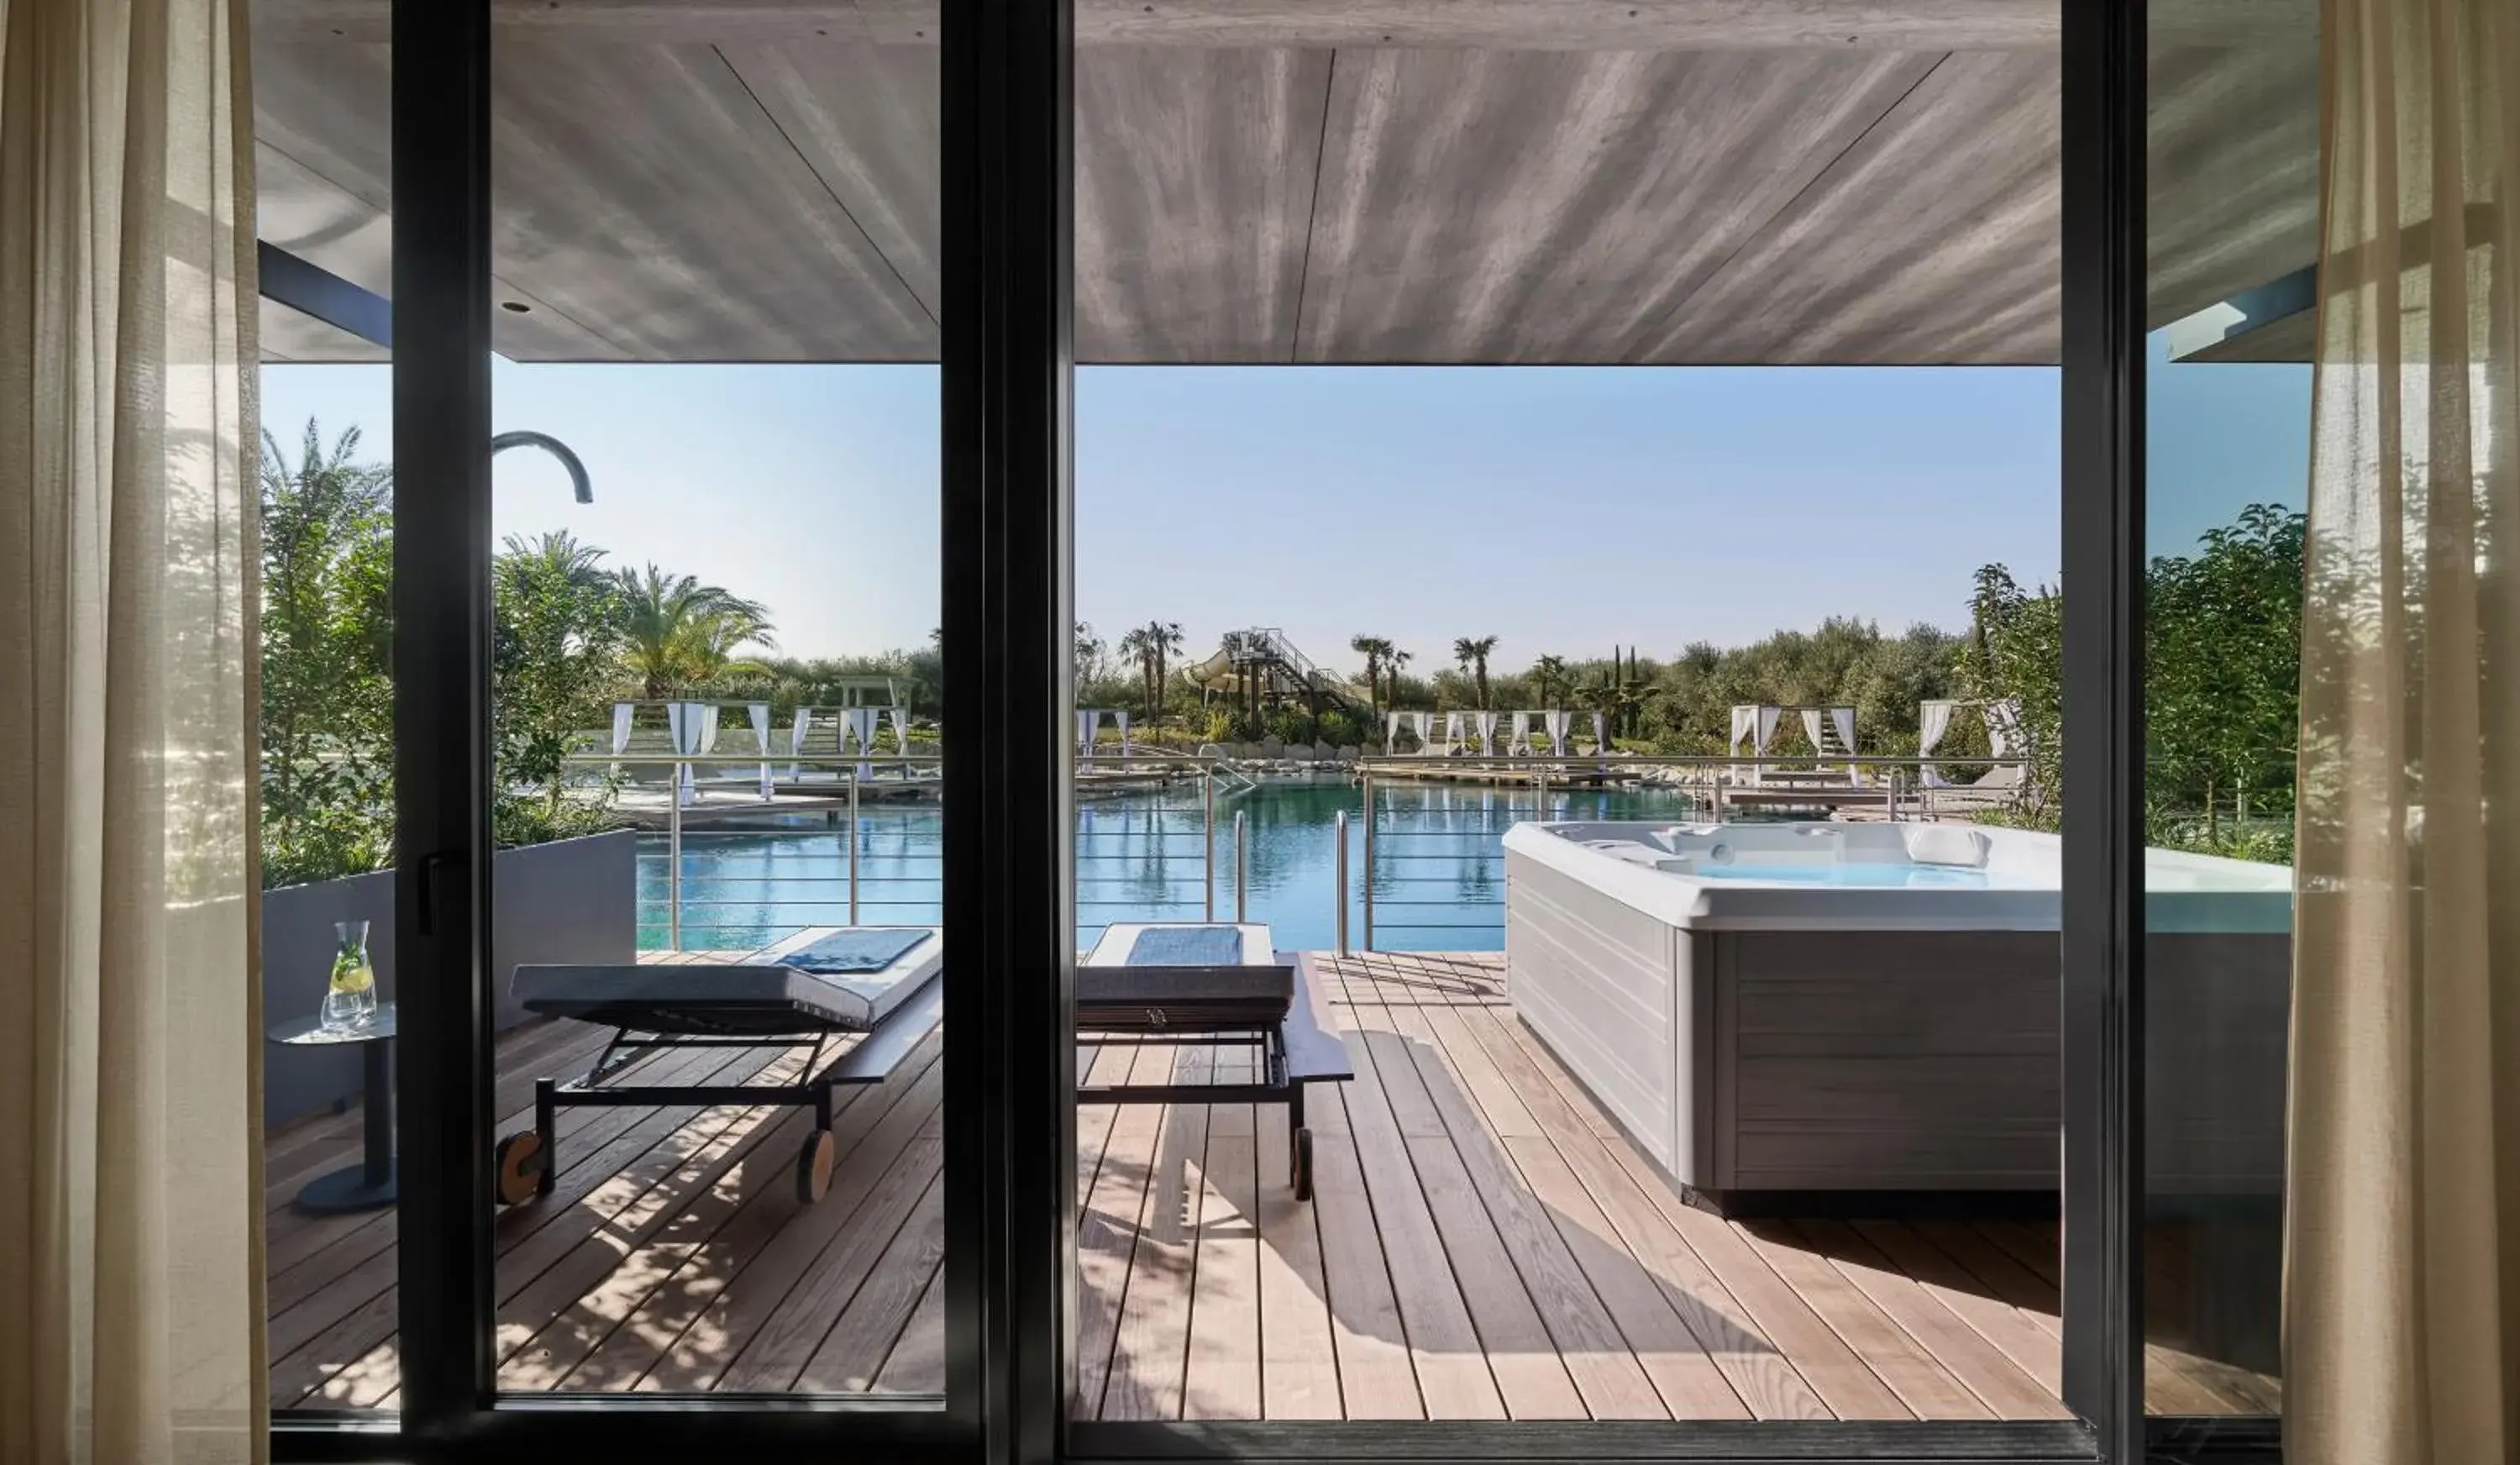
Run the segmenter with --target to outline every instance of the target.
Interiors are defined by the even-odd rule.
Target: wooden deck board
[[[1288,1192],[1286,1111],[1275,1105],[1089,1106],[1078,1115],[1078,1418],[2055,1417],[2062,1330],[2056,1315],[2056,1226],[2016,1221],[1727,1221],[1678,1196],[1512,1012],[1496,955],[1308,957],[1358,1078],[1311,1093],[1317,1194],[1303,1205]],[[798,1109],[741,1105],[562,1110],[557,1193],[498,1219],[501,1385],[512,1390],[798,1390],[935,1394],[943,1388],[942,1034],[933,1034],[888,1082],[842,1094],[834,1120],[839,1171],[824,1203],[799,1206],[790,1174],[807,1119]],[[308,1217],[288,1203],[304,1179],[355,1160],[361,1135],[357,1111],[303,1119],[271,1136],[267,1181],[274,1404],[390,1405],[397,1396],[395,1216]],[[582,1070],[605,1036],[580,1024],[537,1023],[501,1037],[495,1091],[505,1131],[528,1123],[532,1080]],[[2158,1345],[2147,1350],[2150,1402],[2171,1412],[2243,1410],[2276,1398],[2274,1381]],[[1082,1045],[1079,1070],[1101,1083],[1248,1073],[1246,1050]],[[653,1078],[738,1077],[797,1062],[796,1053],[769,1047],[657,1054],[641,1065]]]
[[[1195,1188],[1197,1251],[1183,1406],[1185,1419],[1257,1419],[1262,1413],[1258,1236],[1256,1227],[1257,1159],[1251,1103],[1209,1105],[1206,1151]],[[1217,1083],[1255,1083],[1255,1068],[1248,1052],[1220,1054],[1213,1068]]]
[[[1119,1307],[1113,1352],[1101,1407],[1101,1418],[1173,1420],[1181,1418],[1197,1254],[1194,1218],[1182,1215],[1193,1198],[1189,1188],[1204,1164],[1208,1106],[1201,1104],[1165,1105],[1140,1231],[1135,1241],[1127,1286]],[[1196,1084],[1212,1072],[1213,1053],[1204,1047],[1185,1047],[1174,1052],[1172,1082]]]
[[[1285,1108],[1263,1104],[1255,1112],[1257,1251],[1263,1417],[1274,1419],[1341,1419],[1342,1398],[1318,1220],[1319,1204],[1298,1203],[1283,1178],[1290,1143]]]
[[[1162,1130],[1163,1110],[1151,1105],[1097,1106],[1108,1114],[1104,1150],[1079,1219],[1079,1316],[1075,1336],[1077,1387],[1073,1409],[1079,1418],[1098,1418],[1111,1366],[1119,1316],[1138,1237],[1146,1230],[1155,1151]],[[1149,1082],[1172,1071],[1173,1049],[1166,1044],[1107,1049],[1097,1070],[1116,1069],[1109,1081]]]

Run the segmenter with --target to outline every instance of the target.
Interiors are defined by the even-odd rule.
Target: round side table
[[[364,1211],[394,1205],[397,1195],[391,1057],[395,1027],[395,1004],[384,1001],[367,1026],[350,1030],[328,1030],[313,1016],[272,1027],[267,1036],[273,1043],[294,1047],[323,1047],[346,1044],[361,1045],[364,1068],[361,1099],[364,1118],[364,1147],[362,1163],[318,1176],[302,1187],[295,1198],[296,1205],[309,1212],[331,1214]]]

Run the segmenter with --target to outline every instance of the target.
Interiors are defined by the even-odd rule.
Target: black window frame
[[[960,953],[946,1004],[947,1394],[944,1401],[774,1397],[499,1397],[491,1352],[488,702],[491,0],[393,0],[393,298],[387,327],[283,255],[263,282],[270,297],[393,344],[398,933],[404,1227],[399,1267],[405,1404],[398,1415],[284,1414],[273,1424],[276,1460],[605,1457],[630,1465],[777,1448],[998,1462],[1192,1458],[1496,1460],[1922,1459],[2135,1461],[2143,1447],[2140,1279],[2142,281],[2145,5],[2142,0],[2063,0],[2062,510],[2066,566],[2064,1001],[2066,1398],[2086,1424],[1280,1424],[1144,1426],[1070,1423],[1069,1325],[1075,1311],[1072,802],[1068,782],[1072,362],[1071,0],[943,0],[943,563],[946,712],[960,733],[946,759],[946,924]]]

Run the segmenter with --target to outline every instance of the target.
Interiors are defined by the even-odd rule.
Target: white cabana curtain
[[[855,771],[855,777],[862,781],[872,778],[874,771],[872,763],[865,760],[873,750],[878,713],[875,708],[861,707],[846,709],[845,714],[850,732],[860,755]]]
[[[759,793],[764,802],[770,802],[774,797],[773,766],[766,756],[772,751],[771,729],[771,709],[768,703],[755,702],[746,705],[748,719],[755,733],[757,750],[765,756],[758,766]]]
[[[1918,748],[1920,756],[1931,754],[1947,733],[1957,704],[1949,700],[1926,700],[1919,703],[1919,737]]]
[[[1836,736],[1839,748],[1848,755],[1856,753],[1855,732],[1855,709],[1848,707],[1834,707],[1829,710],[1829,724]],[[1860,785],[1868,783],[1867,772],[1859,765],[1850,761],[1846,766],[1850,781]]]
[[[1988,733],[1992,757],[2002,759],[2012,752],[2016,742],[2015,732],[2018,727],[2018,701],[2013,699],[2001,699],[1985,703],[1981,710],[1982,720]]]
[[[1386,713],[1385,750],[1389,753],[1397,753],[1399,749],[1399,734],[1401,730],[1403,714],[1396,711]]]
[[[1514,756],[1530,756],[1534,750],[1530,739],[1531,718],[1535,715],[1528,711],[1516,711],[1511,716],[1509,727],[1508,752]]]
[[[1444,724],[1444,739],[1442,752],[1448,756],[1462,750],[1464,721],[1461,713],[1446,713]]]
[[[1817,708],[1799,709],[1799,719],[1806,736],[1813,750],[1818,753],[1823,746],[1822,733],[1823,712]]]
[[[1493,711],[1482,711],[1475,714],[1481,752],[1485,756],[1495,756],[1498,751],[1496,733],[1501,715]]]
[[[1421,712],[1411,713],[1413,731],[1420,752],[1427,751],[1433,725],[1431,712]]]
[[[1756,745],[1759,723],[1759,710],[1756,706],[1741,705],[1731,708],[1731,734],[1727,753],[1736,754],[1745,741]]]
[[[1122,753],[1126,754],[1130,747],[1130,714],[1125,710],[1119,710],[1114,713]]]
[[[701,703],[676,701],[667,704],[669,734],[673,750],[677,755],[689,755],[703,751],[713,737],[705,736]],[[684,762],[675,765],[675,797],[686,805],[696,798],[696,782],[693,764]]]
[[[2321,248],[2303,623],[2284,1313],[2284,1452],[2293,1465],[2511,1465],[2520,1455],[2520,905],[2509,897],[2520,857],[2520,22],[2505,0],[2331,0],[2324,6]]]
[[[1947,734],[1957,704],[1950,700],[1936,699],[1921,701],[1919,705],[1919,737],[1918,750],[1920,758],[1930,755]],[[1929,787],[1944,787],[1948,784],[1936,763],[1928,761],[1919,765],[1920,783]]]
[[[1086,761],[1091,761],[1098,729],[1099,715],[1095,710],[1081,709],[1074,713],[1076,728],[1075,739],[1079,756]]]
[[[1571,712],[1561,710],[1552,710],[1544,713],[1544,722],[1552,756],[1565,756],[1567,752],[1567,740],[1572,722]]]
[[[265,1451],[258,907],[255,695],[257,298],[245,11],[218,0],[30,3],[0,5],[0,686],[12,754],[0,767],[0,1459],[16,1462],[251,1462]]]
[[[793,712],[788,750],[793,758],[802,754],[811,730],[813,719],[812,708],[800,706]],[[788,776],[792,780],[800,776],[800,765],[792,761],[789,766]]]
[[[1774,706],[1761,706],[1757,710],[1755,752],[1763,756],[1774,743],[1775,735],[1781,719],[1781,708]]]
[[[613,703],[610,735],[610,751],[616,755],[623,753],[629,744],[635,717],[635,704],[627,701]],[[620,775],[620,765],[616,762],[609,766],[609,775],[616,779]]]
[[[1605,753],[1610,749],[1605,731],[1605,719],[1603,713],[1597,711],[1590,714],[1595,742],[1595,750],[1597,754]]]

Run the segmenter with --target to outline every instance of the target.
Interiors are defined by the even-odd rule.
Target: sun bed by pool
[[[589,1071],[574,1080],[537,1080],[534,1128],[502,1137],[497,1148],[498,1198],[511,1205],[552,1191],[557,1176],[555,1112],[562,1107],[727,1103],[811,1106],[816,1122],[796,1156],[796,1190],[808,1204],[827,1193],[836,1153],[831,1131],[833,1088],[880,1082],[937,1022],[942,1006],[942,940],[935,927],[814,927],[761,954],[767,959],[743,964],[518,965],[511,989],[526,1011],[613,1027],[614,1034]],[[801,1080],[791,1084],[614,1086],[606,1082],[642,1056],[660,1049],[778,1045],[811,1046]],[[851,1035],[859,1040],[826,1063],[826,1048]]]
[[[1305,1086],[1354,1077],[1343,1043],[1328,1029],[1302,962],[1276,954],[1267,925],[1252,923],[1127,923],[1109,926],[1076,972],[1076,1020],[1080,1035],[1097,1042],[1190,1043],[1255,1048],[1254,1079],[1245,1083],[1079,1085],[1079,1103],[1277,1103],[1288,1108],[1290,1180],[1296,1200],[1310,1200],[1313,1188],[1312,1134],[1305,1121]]]

